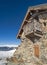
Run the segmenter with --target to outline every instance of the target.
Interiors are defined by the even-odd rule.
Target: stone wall
[[[18,47],[17,50],[15,51],[14,56],[16,58],[19,64],[16,64],[16,65],[47,65],[47,19],[45,20],[45,16],[43,16],[43,14],[41,14],[42,18],[41,18],[38,15],[39,19],[37,19],[37,21],[36,20],[34,21],[29,23],[29,22],[26,24],[26,26],[23,27],[23,33],[21,34],[20,39],[21,39],[21,44]],[[34,55],[34,45],[38,45],[39,46],[39,57],[36,56]],[[38,34],[38,36],[37,35],[34,35],[34,27],[37,31],[36,31],[36,34]],[[26,34],[28,35],[29,34],[30,37],[29,38],[27,38]],[[41,31],[42,35],[40,34],[40,31]],[[41,37],[39,37],[39,35],[41,35]],[[31,35],[33,33],[33,36]],[[34,24],[34,22],[36,23]],[[33,32],[31,32],[33,30]],[[38,31],[39,33],[37,33]],[[40,24],[41,21],[41,24]],[[38,18],[36,17],[36,18]],[[33,42],[33,41],[35,41]],[[33,19],[34,20],[34,19]],[[42,25],[42,26],[41,25]],[[36,27],[36,28],[35,27]],[[33,29],[32,28],[33,28]]]
[[[47,65],[47,39],[46,39],[42,37],[43,38],[39,38],[41,39],[34,44],[31,40],[27,39],[29,38],[24,38],[24,42],[23,40],[17,49],[14,54],[14,58],[15,56],[18,60],[18,63],[20,61],[19,65],[21,64],[22,65],[33,65],[31,64],[36,65]],[[34,55],[34,51],[33,47],[35,44],[39,45],[40,51],[39,49],[40,55],[39,53],[39,58],[35,56]],[[22,62],[21,63],[21,61],[22,61]]]

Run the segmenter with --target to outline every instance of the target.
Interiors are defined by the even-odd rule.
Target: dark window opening
[[[44,26],[46,26],[46,24],[47,23],[43,22]]]

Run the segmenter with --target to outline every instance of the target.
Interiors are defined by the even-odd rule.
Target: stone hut
[[[18,33],[17,38],[21,39],[21,43],[18,47],[15,53],[14,52],[14,56],[19,60],[17,61],[22,61],[19,65],[47,65],[47,4],[44,4],[40,5],[29,7],[27,12],[23,21],[20,29]],[[22,63],[23,64],[21,64],[21,63]]]

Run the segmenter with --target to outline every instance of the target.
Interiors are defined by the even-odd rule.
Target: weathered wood
[[[40,53],[39,46],[40,45],[34,45],[34,55],[37,57],[39,57],[39,51]]]

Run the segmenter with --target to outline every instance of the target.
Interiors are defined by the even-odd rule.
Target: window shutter
[[[39,45],[34,45],[34,55],[37,57],[39,57]]]

